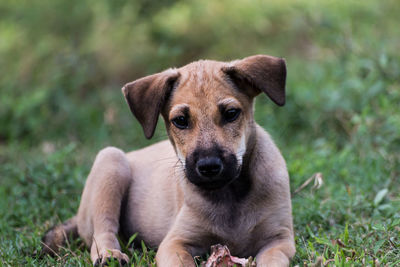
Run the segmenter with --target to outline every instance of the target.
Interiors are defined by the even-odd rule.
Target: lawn
[[[260,96],[256,103],[256,121],[270,132],[286,159],[290,175],[297,252],[292,262],[292,266],[400,266],[400,33],[399,26],[400,2],[395,0],[337,1],[276,0],[270,1],[123,1],[93,1],[45,0],[38,2],[5,0],[0,2],[0,173],[0,266],[91,266],[88,252],[79,240],[70,243],[54,258],[38,256],[41,237],[48,228],[74,215],[77,210],[83,186],[97,151],[108,145],[114,145],[127,151],[142,147],[166,138],[165,130],[161,122],[152,140],[146,140],[139,125],[131,115],[120,91],[122,85],[139,77],[203,58],[230,60],[260,53],[286,57],[288,71],[287,102],[284,107],[277,107],[265,96]],[[132,250],[131,246],[124,246],[134,265],[145,266],[153,264],[155,252],[142,244],[138,244],[142,249]]]

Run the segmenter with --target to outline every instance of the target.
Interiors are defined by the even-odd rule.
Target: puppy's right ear
[[[122,91],[133,115],[135,116],[142,126],[145,136],[149,139],[153,136],[160,112],[171,92],[176,82],[180,75],[176,69],[169,69],[163,72],[142,78],[127,84],[122,89]]]

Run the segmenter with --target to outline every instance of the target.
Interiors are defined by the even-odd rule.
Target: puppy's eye
[[[232,108],[232,109],[227,110],[223,113],[223,117],[226,122],[231,122],[235,121],[238,117],[241,111],[241,110],[236,108]]]
[[[172,123],[178,128],[180,129],[184,129],[188,128],[188,121],[186,117],[184,116],[178,116],[172,119]]]

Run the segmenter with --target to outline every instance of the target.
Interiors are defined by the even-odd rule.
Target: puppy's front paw
[[[105,249],[101,251],[96,256],[97,258],[93,260],[94,266],[108,266],[108,264],[114,261],[114,262],[118,262],[120,266],[124,266],[128,265],[129,259],[127,255],[116,249]]]

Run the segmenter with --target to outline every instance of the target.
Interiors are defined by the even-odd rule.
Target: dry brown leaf
[[[202,262],[201,266],[204,267],[231,267],[236,266],[251,267],[255,267],[256,265],[252,258],[253,257],[248,258],[248,259],[231,256],[229,249],[225,246],[218,244],[217,245],[211,246],[211,254],[207,261],[208,262]]]

